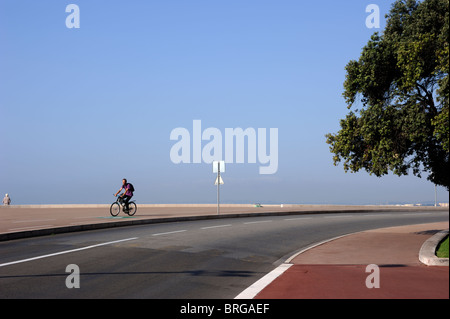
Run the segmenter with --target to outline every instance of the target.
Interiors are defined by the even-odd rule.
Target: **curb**
[[[426,241],[422,246],[419,253],[419,260],[424,264],[430,266],[449,266],[449,258],[438,258],[435,254],[437,248],[440,242],[449,234],[449,229],[442,231],[437,233]]]

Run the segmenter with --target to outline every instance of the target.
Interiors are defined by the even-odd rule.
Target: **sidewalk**
[[[288,262],[293,265],[259,293],[255,299],[449,299],[449,266],[426,266],[419,261],[419,252],[423,244],[436,233],[449,227],[448,222],[436,223],[395,227],[366,231],[343,237],[328,242],[303,252]],[[367,288],[366,281],[374,283],[374,271],[365,267],[373,263],[379,267],[379,288]]]

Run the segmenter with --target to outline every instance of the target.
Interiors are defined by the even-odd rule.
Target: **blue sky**
[[[424,178],[388,176],[377,178],[364,172],[344,173],[342,165],[335,167],[324,134],[338,132],[339,122],[348,112],[342,96],[346,64],[359,56],[370,35],[384,28],[384,16],[389,10],[392,1],[360,0],[331,1],[269,0],[210,1],[202,0],[62,1],[0,0],[0,134],[2,141],[0,155],[0,194],[10,193],[14,204],[110,203],[124,176],[136,186],[136,201],[143,203],[214,203],[217,198],[211,164],[173,164],[169,153],[176,141],[169,140],[172,130],[182,127],[193,133],[193,120],[201,120],[202,129],[213,127],[224,133],[226,128],[278,128],[278,171],[271,175],[259,175],[259,163],[227,163],[221,194],[222,202],[255,203],[375,204],[434,201],[434,186]],[[381,29],[368,29],[365,23],[367,6],[373,3],[379,6],[381,14]],[[64,10],[70,2],[78,5],[80,12],[80,28],[67,28],[65,22],[68,15]],[[448,202],[448,191],[438,187],[438,202]]]

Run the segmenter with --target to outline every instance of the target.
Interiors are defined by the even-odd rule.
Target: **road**
[[[278,216],[206,220],[125,227],[0,242],[0,298],[140,298],[163,299],[212,299],[233,298],[296,252],[314,243],[353,232],[384,227],[447,221],[449,216],[447,211],[346,213],[319,215]],[[66,283],[73,274],[65,269],[69,265],[76,265],[80,271],[79,288],[67,288]]]

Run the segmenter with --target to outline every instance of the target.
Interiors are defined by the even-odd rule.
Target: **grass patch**
[[[436,256],[440,258],[449,258],[449,236],[445,236],[447,237],[439,244],[437,249],[436,252]]]

